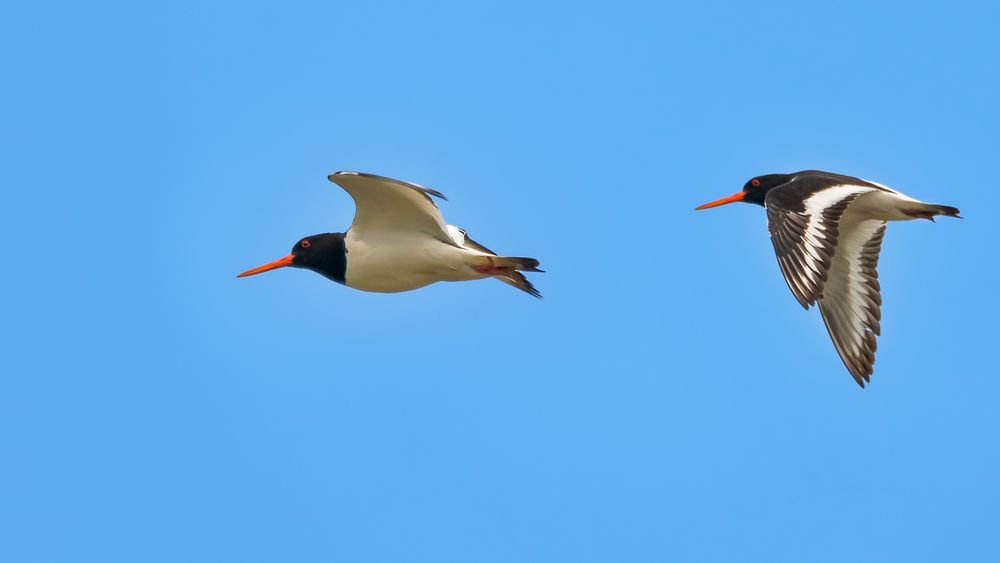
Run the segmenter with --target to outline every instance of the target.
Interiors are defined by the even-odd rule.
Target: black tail
[[[519,257],[483,256],[487,269],[476,269],[488,275],[492,275],[498,279],[537,298],[541,298],[541,294],[521,272],[544,272],[538,268],[540,262],[534,258]]]
[[[940,215],[951,217],[962,218],[959,216],[960,210],[954,207],[934,204],[936,205],[931,205],[938,213]]]
[[[519,271],[536,272],[544,272],[544,270],[539,269],[540,262],[536,259],[523,257],[496,257],[497,262],[501,265],[510,266]]]
[[[936,216],[943,216],[961,218],[958,214],[960,212],[958,208],[948,206],[915,202],[912,206],[901,210],[904,214],[917,219],[926,219],[933,222]]]

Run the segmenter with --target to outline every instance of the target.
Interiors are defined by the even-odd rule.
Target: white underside
[[[924,203],[898,192],[887,192],[879,190],[872,190],[861,195],[853,202],[849,206],[845,212],[842,220],[849,218],[853,220],[874,219],[885,221],[896,221],[911,220],[917,218],[902,211],[906,210],[923,209]]]
[[[459,247],[421,233],[380,232],[374,238],[370,233],[363,238],[352,231],[348,231],[346,238],[347,262],[345,285],[362,291],[389,293],[408,291],[441,281],[466,281],[491,277],[479,273],[472,268],[477,258],[488,255],[477,250]],[[458,229],[448,225],[449,235]]]

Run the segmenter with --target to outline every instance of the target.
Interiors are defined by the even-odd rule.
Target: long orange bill
[[[239,278],[250,276],[292,265],[293,257],[290,253],[289,255],[255,268],[246,271],[236,276]]]
[[[710,208],[744,200],[744,192],[741,191],[726,197],[707,203],[701,205],[695,208],[695,210],[700,210]]]

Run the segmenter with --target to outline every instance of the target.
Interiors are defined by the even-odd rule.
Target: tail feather
[[[902,213],[910,217],[918,219],[927,219],[933,222],[935,216],[943,216],[961,218],[959,209],[954,207],[935,204],[928,204],[918,202],[912,205],[908,205],[905,209],[901,209]]]
[[[521,257],[493,257],[498,267],[510,267],[517,271],[540,272],[545,272],[537,267],[541,264],[537,259]]]
[[[942,205],[932,204],[932,206],[938,213],[940,215],[952,217],[961,218],[959,215],[960,211],[959,209],[954,207]]]
[[[541,298],[541,294],[527,279],[521,272],[544,272],[538,268],[540,264],[538,260],[532,258],[518,257],[489,256],[479,256],[471,267],[482,275],[494,277],[537,298]]]
[[[538,268],[540,263],[538,260],[531,258],[488,255],[489,256],[478,256],[472,266],[475,270],[483,274],[492,275],[506,275],[515,271],[544,272]]]

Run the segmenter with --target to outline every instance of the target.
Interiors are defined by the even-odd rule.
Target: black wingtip
[[[540,291],[534,287],[535,286],[525,279],[523,285],[518,285],[517,288],[537,299],[544,299]]]
[[[860,387],[860,388],[864,389],[866,385],[864,384],[866,383],[865,379],[856,375],[852,373],[856,382]]]
[[[523,282],[513,286],[518,289],[528,294],[537,299],[543,299],[541,292],[537,289],[529,282],[526,280],[521,281]]]
[[[425,192],[438,198],[445,201],[448,201],[448,199],[445,195],[438,191],[433,189],[427,188],[422,188]]]
[[[497,276],[496,279],[505,283],[538,299],[543,299],[541,292],[535,288],[533,284],[519,271],[514,271],[510,275],[502,276]]]

